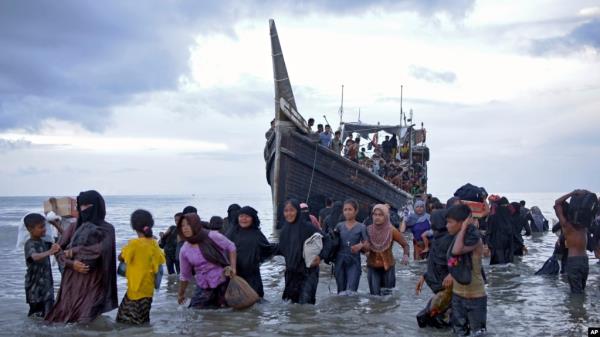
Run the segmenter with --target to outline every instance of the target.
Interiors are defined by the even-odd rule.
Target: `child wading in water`
[[[61,250],[59,244],[50,244],[41,239],[46,235],[45,218],[40,214],[32,213],[25,216],[24,220],[24,224],[30,235],[30,239],[26,241],[24,248],[27,270],[25,278],[25,285],[26,301],[30,307],[28,316],[37,315],[35,316],[43,317],[49,312],[54,304],[54,296],[53,281],[50,260],[49,256],[56,254]]]
[[[356,292],[358,288],[361,274],[361,261],[360,254],[361,250],[368,249],[368,239],[365,225],[357,221],[356,218],[358,211],[358,203],[354,200],[350,199],[345,201],[343,207],[343,213],[346,220],[337,224],[336,229],[340,234],[340,248],[336,258],[335,269],[335,275],[338,294],[345,291]]]
[[[483,251],[483,243],[476,228],[472,226],[473,220],[469,207],[465,205],[456,205],[449,209],[446,217],[448,233],[455,236],[448,264],[451,268],[455,265],[454,261],[461,261],[463,255],[471,259],[470,282],[462,284],[455,278],[452,283],[452,307],[451,322],[454,332],[458,335],[479,335],[486,331],[487,303],[487,298],[485,290],[485,282],[481,263]],[[449,280],[444,280],[444,286],[449,283]],[[451,269],[450,273],[454,276]]]
[[[155,286],[155,277],[161,265],[165,263],[165,257],[163,252],[156,241],[153,237],[152,229],[154,222],[151,213],[145,210],[135,210],[131,216],[131,227],[136,231],[138,238],[130,240],[122,249],[119,260],[126,264],[126,273],[128,288],[119,307],[116,322],[135,324],[143,324],[150,322],[150,312]]]

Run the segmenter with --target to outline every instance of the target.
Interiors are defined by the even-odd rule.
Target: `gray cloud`
[[[0,2],[0,74],[0,130],[18,127],[34,130],[48,117],[76,122],[91,130],[101,131],[108,127],[112,116],[111,107],[127,102],[136,94],[161,90],[175,90],[179,75],[186,72],[190,46],[196,33],[224,32],[233,35],[233,25],[238,19],[265,18],[276,13],[354,15],[370,11],[414,11],[425,17],[443,12],[455,18],[462,18],[473,8],[474,0],[441,1],[437,0],[410,0],[402,1],[382,0],[364,1],[360,0],[304,1],[204,1],[200,2],[178,1],[113,1],[107,2],[66,0],[57,5],[54,1],[45,0],[33,2],[10,0]]]
[[[409,68],[410,73],[414,78],[424,80],[428,82],[437,83],[454,83],[456,80],[456,74],[452,72],[448,71],[437,71],[421,66],[411,65]]]
[[[0,138],[0,153],[28,148],[32,146],[32,142],[25,140],[16,140],[14,141]]]
[[[538,39],[531,41],[530,52],[536,55],[540,56],[557,54],[562,55],[578,52],[585,48],[592,48],[600,51],[600,19],[595,19],[580,24],[568,33],[562,36],[542,39]]]

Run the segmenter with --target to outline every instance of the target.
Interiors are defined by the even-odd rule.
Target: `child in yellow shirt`
[[[128,287],[127,291],[119,307],[118,313],[116,318],[117,322],[132,324],[143,324],[149,322],[151,305],[154,292],[156,275],[165,262],[165,257],[157,242],[153,237],[152,229],[154,221],[150,212],[141,209],[133,212],[131,216],[131,226],[136,231],[138,238],[130,240],[122,249],[118,259],[126,264],[126,268],[125,275],[127,279]]]

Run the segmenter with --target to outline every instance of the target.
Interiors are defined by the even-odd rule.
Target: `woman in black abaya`
[[[245,279],[261,298],[264,297],[263,285],[260,270],[260,264],[273,255],[277,245],[271,244],[260,230],[260,220],[256,210],[248,205],[240,209],[237,213],[237,218],[233,221],[233,225],[230,229],[226,236],[235,244],[237,251],[237,260],[236,269],[237,275]]]
[[[286,270],[285,271],[285,288],[282,296],[283,300],[288,300],[293,303],[306,304],[315,304],[316,300],[316,293],[318,282],[319,264],[322,256],[317,256],[307,268],[303,255],[304,242],[316,233],[317,229],[305,219],[301,216],[300,202],[292,199],[285,202],[283,211],[284,219],[276,255],[282,255],[285,259]]]

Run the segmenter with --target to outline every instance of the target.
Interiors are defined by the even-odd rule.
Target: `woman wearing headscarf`
[[[425,203],[423,200],[416,200],[414,208],[414,213],[410,214],[407,219],[405,219],[401,227],[401,232],[403,232],[408,228],[410,229],[413,235],[414,259],[416,261],[422,259],[422,253],[425,247],[422,237],[422,234],[431,229],[430,216],[427,212],[426,214]]]
[[[510,218],[513,227],[514,252],[514,256],[523,256],[526,250],[522,234],[523,229],[525,229],[525,235],[531,235],[531,230],[524,216],[521,212],[521,204],[517,202],[514,202],[509,205],[509,210],[511,215]]]
[[[308,267],[303,255],[304,243],[317,232],[316,228],[310,223],[302,218],[300,204],[297,200],[292,199],[285,202],[283,210],[283,223],[276,255],[282,255],[285,260],[285,286],[282,299],[294,303],[307,304],[315,304],[316,300],[316,293],[318,282],[319,265],[320,261],[325,256],[317,255],[311,263],[310,261]]]
[[[244,206],[239,210],[237,218],[233,226],[227,234],[227,237],[235,244],[237,252],[237,262],[236,267],[237,271],[237,275],[245,279],[261,298],[264,297],[264,293],[262,280],[260,272],[260,266],[264,261],[272,256],[277,246],[272,244],[271,245],[260,229],[260,220],[256,210],[249,206]]]
[[[532,232],[536,232],[541,233],[549,230],[549,226],[548,221],[544,216],[538,206],[534,206],[526,216],[526,220],[530,227]]]
[[[229,206],[227,210],[227,217],[225,217],[223,226],[220,232],[225,235],[226,234],[230,231],[230,229],[234,227],[235,223],[237,220],[238,211],[241,209],[240,205],[234,203]]]
[[[183,304],[185,300],[185,291],[190,280],[194,279],[196,283],[196,290],[190,303],[189,307],[202,309],[209,308],[218,308],[226,306],[224,295],[229,282],[224,275],[224,269],[229,266],[231,270],[230,277],[236,274],[236,247],[231,241],[217,231],[213,231],[203,228],[199,216],[195,213],[187,213],[181,218],[177,226],[178,231],[185,241],[180,252],[180,284],[178,298],[179,304]]]
[[[72,323],[70,322],[89,323],[101,314],[117,308],[118,302],[116,279],[116,255],[114,226],[104,221],[106,212],[104,199],[97,191],[87,191],[79,194],[77,201],[77,210],[79,215],[75,226],[71,226],[64,232],[59,244],[63,250],[57,257],[64,270],[56,304],[49,314],[44,319],[49,322]]]
[[[416,287],[416,295],[420,294],[425,283],[427,284],[434,294],[437,294],[445,289],[451,291],[453,279],[449,274],[447,254],[455,237],[449,234],[446,225],[446,219],[447,209],[440,210],[434,210],[431,215],[431,225],[434,233],[427,262],[427,270],[420,278]],[[420,327],[423,328],[429,326],[440,328],[448,327],[449,324],[445,310],[432,316],[431,306],[433,297],[428,302],[424,309],[417,314],[417,320]],[[447,204],[448,208],[453,207],[459,199],[455,200],[450,200]]]
[[[387,289],[391,289],[395,287],[396,280],[395,273],[395,260],[392,249],[394,241],[401,245],[404,252],[402,260],[402,264],[407,264],[410,253],[409,246],[404,237],[390,222],[389,208],[385,205],[381,204],[376,204],[373,208],[371,217],[373,224],[367,228],[368,238],[369,243],[367,253],[367,263],[369,287],[371,295],[382,295],[382,288]]]
[[[499,264],[512,263],[514,259],[515,244],[514,239],[514,228],[511,221],[511,214],[509,208],[509,202],[504,196],[497,201],[493,202],[490,214],[488,218],[488,228],[487,232],[488,242],[488,246],[490,250],[490,265]]]

